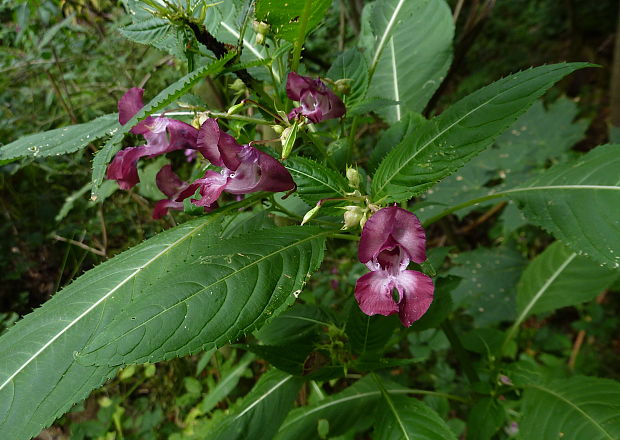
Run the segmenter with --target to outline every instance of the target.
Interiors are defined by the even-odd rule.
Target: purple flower
[[[380,314],[385,316],[398,313],[402,324],[407,327],[420,318],[428,309],[433,299],[434,286],[430,277],[417,271],[406,270],[410,260],[420,264],[426,260],[425,243],[425,232],[418,218],[409,211],[393,206],[379,210],[364,225],[359,245],[359,260],[372,271],[358,279],[355,290],[355,297],[362,311],[368,315]]]
[[[200,191],[201,198],[191,200],[195,205],[209,207],[218,199],[222,192],[239,195],[262,191],[280,192],[295,189],[295,184],[290,174],[282,164],[272,157],[249,145],[240,146],[232,136],[222,131],[215,119],[209,119],[204,122],[199,131],[196,149],[215,166],[221,167],[221,171],[208,170],[203,178],[196,180],[183,191],[176,200],[182,200],[194,194],[196,190]]]
[[[320,79],[315,79],[299,75],[294,72],[288,73],[286,88],[287,96],[292,100],[300,101],[301,106],[294,109],[288,114],[288,119],[294,119],[300,114],[307,117],[312,123],[318,123],[324,120],[341,117],[346,111],[345,106],[338,96],[333,93]]]
[[[188,124],[177,120],[164,117],[153,117],[149,116],[131,129],[131,133],[143,135],[147,142],[145,145],[127,148],[117,153],[107,170],[107,177],[117,181],[121,189],[128,190],[137,184],[139,180],[137,169],[137,161],[142,157],[153,157],[173,151],[184,149],[195,149],[198,130]],[[123,95],[118,104],[119,112],[119,122],[123,125],[127,123],[143,106],[142,98],[144,90],[139,88],[132,88]]]
[[[158,201],[156,204],[152,215],[153,219],[158,219],[166,215],[169,209],[179,210],[183,210],[183,202],[176,200],[183,191],[188,187],[188,183],[181,180],[177,174],[172,170],[172,166],[168,164],[162,167],[156,176],[156,181],[157,187],[169,198]]]

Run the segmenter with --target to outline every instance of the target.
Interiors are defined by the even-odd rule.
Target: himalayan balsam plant
[[[548,89],[575,70],[596,67],[582,62],[543,65],[511,74],[426,117],[421,115],[450,68],[454,27],[451,10],[444,0],[377,0],[365,3],[360,34],[321,72],[303,56],[333,3],[329,0],[124,1],[133,22],[119,31],[130,40],[167,51],[189,72],[161,91],[146,86],[127,89],[118,103],[118,112],[84,123],[24,137],[0,148],[1,161],[72,153],[94,143],[99,147],[92,163],[91,200],[109,204],[110,186],[126,192],[150,182],[162,193],[151,205],[153,220],[170,219],[169,228],[84,273],[0,336],[0,439],[20,440],[35,436],[125,367],[217,350],[229,344],[253,353],[269,365],[252,390],[216,418],[198,410],[183,438],[236,439],[284,439],[353,438],[356,432],[378,439],[620,439],[620,384],[609,379],[574,375],[535,357],[519,342],[524,323],[529,317],[592,300],[620,276],[620,146],[608,145],[568,156],[545,150],[523,130],[560,111],[538,101]],[[448,219],[491,207],[499,200],[506,237],[522,223],[542,228],[550,234],[549,246],[529,262],[510,245],[462,252],[432,240]],[[424,372],[416,365],[439,337],[449,346],[449,359]],[[216,108],[199,94],[206,80],[225,86],[226,108]],[[515,173],[491,177],[488,169],[513,169]],[[160,163],[148,182],[141,168]],[[546,126],[541,137],[563,127]],[[332,271],[335,257],[343,264]]]

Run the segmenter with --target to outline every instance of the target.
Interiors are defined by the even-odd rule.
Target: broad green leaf
[[[159,281],[166,271],[175,272],[183,269],[192,255],[197,259],[213,241],[214,233],[218,230],[222,215],[215,212],[167,231],[115,257],[83,275],[54,296],[41,307],[21,320],[0,338],[0,353],[11,353],[0,357],[0,438],[27,439],[35,435],[114,374],[116,368],[104,366],[88,366],[77,363],[74,357],[132,301],[160,286]]]
[[[284,162],[285,167],[288,169],[297,185],[297,192],[302,199],[312,206],[322,199],[327,198],[338,198],[346,196],[346,192],[350,191],[347,181],[343,176],[310,159],[299,157],[291,157]]]
[[[229,52],[226,56],[210,64],[197,69],[180,79],[163,90],[141,109],[125,124],[118,129],[101,150],[96,155],[93,161],[92,184],[92,197],[95,201],[100,195],[100,187],[105,175],[107,165],[112,159],[114,155],[120,148],[120,143],[125,135],[140,121],[144,119],[151,114],[157,112],[173,102],[186,93],[205,76],[217,74],[221,72],[228,61],[234,56],[234,52]]]
[[[490,193],[514,187],[533,177],[551,161],[555,163],[566,160],[567,151],[585,136],[588,123],[584,120],[574,121],[579,109],[576,103],[566,98],[561,98],[545,108],[541,100],[537,101],[495,141],[495,145],[482,152],[454,174],[448,177],[427,192],[423,200],[429,203],[416,212],[423,222],[447,207],[457,205],[463,201],[481,197]],[[456,215],[461,218],[473,210],[497,202],[491,201],[457,211]],[[521,215],[513,208],[510,212],[515,211],[514,217]],[[488,185],[498,182],[492,186]]]
[[[256,19],[267,23],[271,25],[271,31],[279,38],[292,42],[297,38],[299,30],[300,17],[307,1],[312,1],[311,11],[306,30],[306,35],[315,27],[320,23],[333,0],[297,0],[293,1],[289,0],[257,0],[255,10]]]
[[[554,166],[536,178],[517,188],[505,191],[503,194],[519,202],[524,214],[529,221],[546,229],[578,254],[588,255],[597,261],[613,268],[620,268],[620,178],[618,172],[620,168],[620,145],[607,145],[595,148],[574,162]]]
[[[474,250],[461,253],[453,261],[456,265],[449,270],[448,274],[459,276],[462,280],[458,287],[452,291],[452,298],[457,306],[464,307],[467,313],[473,317],[476,326],[484,326],[513,319],[515,315],[515,288],[527,261],[516,251],[508,247],[488,248],[481,247]]]
[[[136,298],[107,325],[102,327],[91,341],[78,355],[78,362],[113,365],[159,361],[229,343],[260,326],[265,320],[293,302],[308,278],[318,267],[323,256],[323,249],[326,232],[320,229],[296,226],[271,229],[214,243],[186,264],[183,269],[164,276],[159,280],[159,288]]]
[[[59,128],[44,132],[25,136],[0,148],[0,160],[15,159],[21,157],[40,157],[59,156],[63,154],[72,153],[85,147],[90,143],[100,138],[113,134],[119,130],[118,115],[115,113],[102,116],[86,123]]]
[[[334,437],[341,435],[353,429],[360,430],[369,427],[372,421],[372,417],[360,417],[361,414],[372,414],[375,409],[381,394],[371,377],[366,376],[341,392],[332,395],[312,405],[300,407],[291,411],[275,437],[276,440],[316,440],[318,436],[318,424],[321,419],[329,421],[329,436]]]
[[[520,438],[527,439],[598,440],[615,440],[620,438],[620,383],[611,380],[591,377],[578,376],[568,379],[526,384],[525,389],[522,410],[522,418],[519,424]]]
[[[348,108],[358,102],[365,96],[368,86],[368,68],[366,60],[362,54],[358,49],[349,49],[338,56],[327,73],[327,77],[334,81],[345,79],[350,81],[349,86],[350,88],[349,93],[343,96],[343,100]]]
[[[420,130],[404,139],[385,159],[378,168],[373,179],[373,188],[374,198],[383,202],[404,201],[424,191],[452,173],[483,150],[519,116],[528,109],[533,102],[558,80],[577,69],[590,66],[586,63],[571,63],[542,66],[513,74],[475,92],[459,101],[443,113],[422,126]]]
[[[370,66],[375,69],[370,84],[368,95],[391,99],[400,103],[377,112],[390,122],[399,121],[405,113],[410,111],[421,112],[441,83],[451,63],[452,57],[452,41],[454,33],[454,24],[450,7],[442,0],[380,0],[374,5],[371,17],[371,24],[377,41]]]
[[[365,359],[372,358],[378,358],[392,335],[400,325],[397,316],[369,316],[363,313],[356,302],[352,301],[348,318],[345,330],[353,353]]]
[[[132,24],[119,29],[119,32],[126,38],[132,41],[142,44],[149,44],[153,45],[168,37],[172,32],[176,32],[168,20],[155,17],[153,17],[146,20],[132,23]]]
[[[620,275],[620,271],[606,268],[587,258],[579,255],[566,247],[560,242],[555,242],[533,260],[524,271],[517,288],[517,311],[519,315],[518,322],[533,314],[551,311],[559,308],[573,305],[592,300],[613,283]]]
[[[483,397],[470,409],[467,419],[467,440],[490,440],[497,431],[501,428],[505,421],[506,416],[505,411],[499,403],[494,399],[490,397]]]
[[[229,414],[213,427],[213,431],[207,432],[203,438],[213,440],[260,439],[271,440],[293,405],[294,401],[303,382],[301,378],[296,378],[273,368],[262,376],[247,396],[234,406]]]
[[[386,155],[404,139],[420,129],[421,125],[428,121],[422,115],[415,113],[405,113],[400,121],[393,124],[385,131],[381,135],[371,153],[368,165],[368,170],[373,171],[377,168]]]
[[[249,352],[239,360],[233,368],[226,372],[221,379],[214,387],[210,388],[208,393],[204,397],[200,403],[199,408],[202,413],[208,413],[236,387],[241,377],[248,369],[250,363],[254,360],[255,356]]]
[[[386,392],[382,403],[378,405],[378,413],[375,420],[373,440],[457,440],[455,435],[437,413],[420,400],[404,395],[391,395]]]

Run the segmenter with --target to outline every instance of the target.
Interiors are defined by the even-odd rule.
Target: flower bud
[[[274,131],[276,134],[281,135],[285,129],[286,128],[280,125],[272,125],[271,127]]]
[[[241,102],[230,107],[227,112],[227,115],[232,115],[238,112],[245,104],[242,102]]]
[[[344,214],[344,228],[347,229],[357,227],[365,216],[365,209],[359,206],[346,206],[345,208],[346,210]]]
[[[297,122],[291,126],[285,128],[281,135],[282,151],[281,158],[286,159],[289,155],[293,147],[296,140],[298,128]]]
[[[301,225],[303,225],[313,218],[317,213],[322,205],[318,204],[316,206],[307,212],[304,216],[302,220]]]
[[[349,185],[354,188],[358,188],[360,183],[360,177],[359,173],[356,168],[348,167],[346,169],[346,176],[349,182]]]
[[[253,21],[252,25],[253,29],[257,34],[261,34],[266,35],[269,31],[271,26],[267,23],[258,21]]]
[[[208,113],[205,112],[201,113],[197,113],[193,120],[192,120],[191,124],[194,128],[199,129],[202,125],[209,118]]]
[[[245,84],[241,79],[237,78],[233,83],[229,85],[229,88],[236,94],[244,94],[247,90],[247,88]]]
[[[336,91],[344,95],[348,95],[350,93],[352,80],[348,78],[344,78],[346,79],[340,79],[336,81],[334,83]]]

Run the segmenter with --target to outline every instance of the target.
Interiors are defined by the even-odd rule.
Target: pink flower
[[[333,93],[321,80],[299,75],[294,72],[288,73],[286,88],[287,96],[292,100],[300,101],[301,106],[294,109],[288,114],[288,119],[294,119],[300,114],[307,117],[312,123],[318,123],[327,119],[338,118],[345,114],[346,109],[343,103],[338,96]]]
[[[117,153],[107,170],[107,177],[118,182],[121,189],[127,190],[136,185],[139,181],[137,169],[137,161],[143,157],[153,157],[173,151],[184,149],[195,149],[198,130],[188,124],[177,120],[164,117],[155,117],[149,116],[131,129],[132,133],[144,136],[147,142],[145,145],[127,148]],[[144,90],[134,87],[127,91],[120,100],[118,104],[119,112],[119,122],[123,125],[127,123],[143,106],[142,98]]]
[[[368,315],[380,314],[385,316],[398,313],[402,324],[408,327],[428,310],[433,299],[434,286],[431,278],[420,272],[406,269],[410,261],[421,263],[426,260],[425,243],[425,232],[418,218],[408,211],[398,207],[392,206],[380,210],[369,219],[364,226],[359,245],[359,260],[372,271],[358,279],[355,290],[355,297],[362,311]]]

